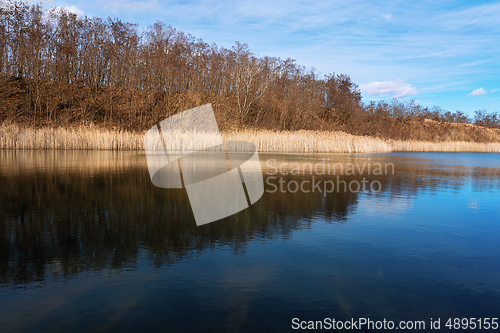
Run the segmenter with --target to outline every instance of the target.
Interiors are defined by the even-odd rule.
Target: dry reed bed
[[[500,152],[500,143],[452,142],[395,141],[368,137],[357,136],[341,132],[299,131],[292,132],[260,131],[247,131],[223,133],[223,140],[228,141],[248,141],[254,143],[260,152],[299,153],[376,153],[396,151],[413,151],[430,152],[434,151],[461,152]],[[0,149],[70,149],[81,150],[85,149],[94,150],[142,150],[144,146],[144,133],[136,133],[87,127],[76,127],[71,129],[59,128],[26,128],[11,124],[1,124],[0,129]]]
[[[303,131],[286,132],[264,131],[246,131],[227,133],[223,136],[226,141],[248,141],[254,143],[260,152],[304,153],[368,153],[391,152],[390,144],[386,141],[376,138],[363,137],[352,135],[342,132],[332,132],[310,131],[301,130]]]
[[[83,149],[102,150],[134,150],[143,149],[143,135],[120,131],[106,130],[97,128],[83,127],[78,127],[70,129],[60,128],[41,128],[37,129],[20,127],[16,125],[2,125],[0,128],[0,149],[74,149],[79,150]]]
[[[390,141],[391,150],[394,151],[421,152],[496,152],[500,152],[500,143],[483,143],[459,141],[434,142],[412,141]]]

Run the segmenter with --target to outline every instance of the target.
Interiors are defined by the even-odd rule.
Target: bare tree
[[[234,85],[235,93],[237,100],[239,113],[242,118],[246,118],[255,102],[263,97],[274,80],[274,74],[269,65],[269,59],[258,59],[251,54],[247,45],[236,42],[236,46],[233,48],[234,54],[234,66],[232,80]]]

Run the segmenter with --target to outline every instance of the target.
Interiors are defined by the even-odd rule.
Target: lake
[[[489,322],[492,332],[500,313],[500,154],[460,153],[318,154],[260,154],[265,190],[259,201],[239,213],[215,222],[197,226],[186,190],[157,188],[151,183],[144,152],[70,151],[0,151],[0,219],[0,327],[8,332],[85,332],[89,331],[150,332],[286,332],[301,328],[365,323],[358,331],[389,331],[387,325],[421,326],[419,332],[435,331],[430,325],[451,331],[483,331]]]

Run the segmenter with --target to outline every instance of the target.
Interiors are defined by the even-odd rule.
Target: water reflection
[[[416,158],[412,155],[396,154],[368,155],[328,155],[331,160],[340,163],[394,163],[395,172],[387,175],[340,175],[341,179],[361,181],[363,177],[381,182],[382,190],[378,193],[321,193],[283,192],[269,193],[269,185],[260,201],[241,213],[197,228],[185,189],[161,189],[152,185],[143,153],[107,152],[1,151],[0,198],[1,235],[0,240],[0,283],[23,284],[43,280],[49,275],[72,276],[83,271],[108,268],[119,269],[134,267],[138,261],[146,261],[155,266],[167,265],[218,248],[229,247],[236,253],[244,252],[249,240],[258,239],[291,238],[295,230],[309,228],[318,218],[329,223],[345,223],[359,208],[377,214],[384,210],[394,213],[408,211],[411,201],[421,191],[458,191],[470,185],[472,191],[496,191],[500,188],[498,160],[468,164],[458,162],[438,163],[431,157]],[[281,155],[261,154],[265,181],[270,175],[269,165],[287,162],[313,163],[321,160],[324,156]],[[312,174],[278,175],[285,181],[311,180]],[[329,180],[331,176],[315,174],[316,179]],[[270,164],[265,162],[271,159],[276,160]]]

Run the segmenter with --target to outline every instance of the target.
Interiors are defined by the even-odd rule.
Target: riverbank
[[[500,152],[500,143],[484,143],[460,141],[450,141],[436,142],[385,140],[377,138],[353,135],[342,132],[328,131],[307,131],[281,132],[260,130],[256,131],[223,132],[224,141],[249,141],[255,144],[260,152],[301,153],[379,153],[397,151],[448,152]],[[50,127],[42,128],[27,128],[12,124],[2,124],[0,128],[0,149],[70,149],[81,150],[85,149],[96,150],[143,150],[143,133],[134,133],[121,130],[104,129],[97,127],[54,128]]]

